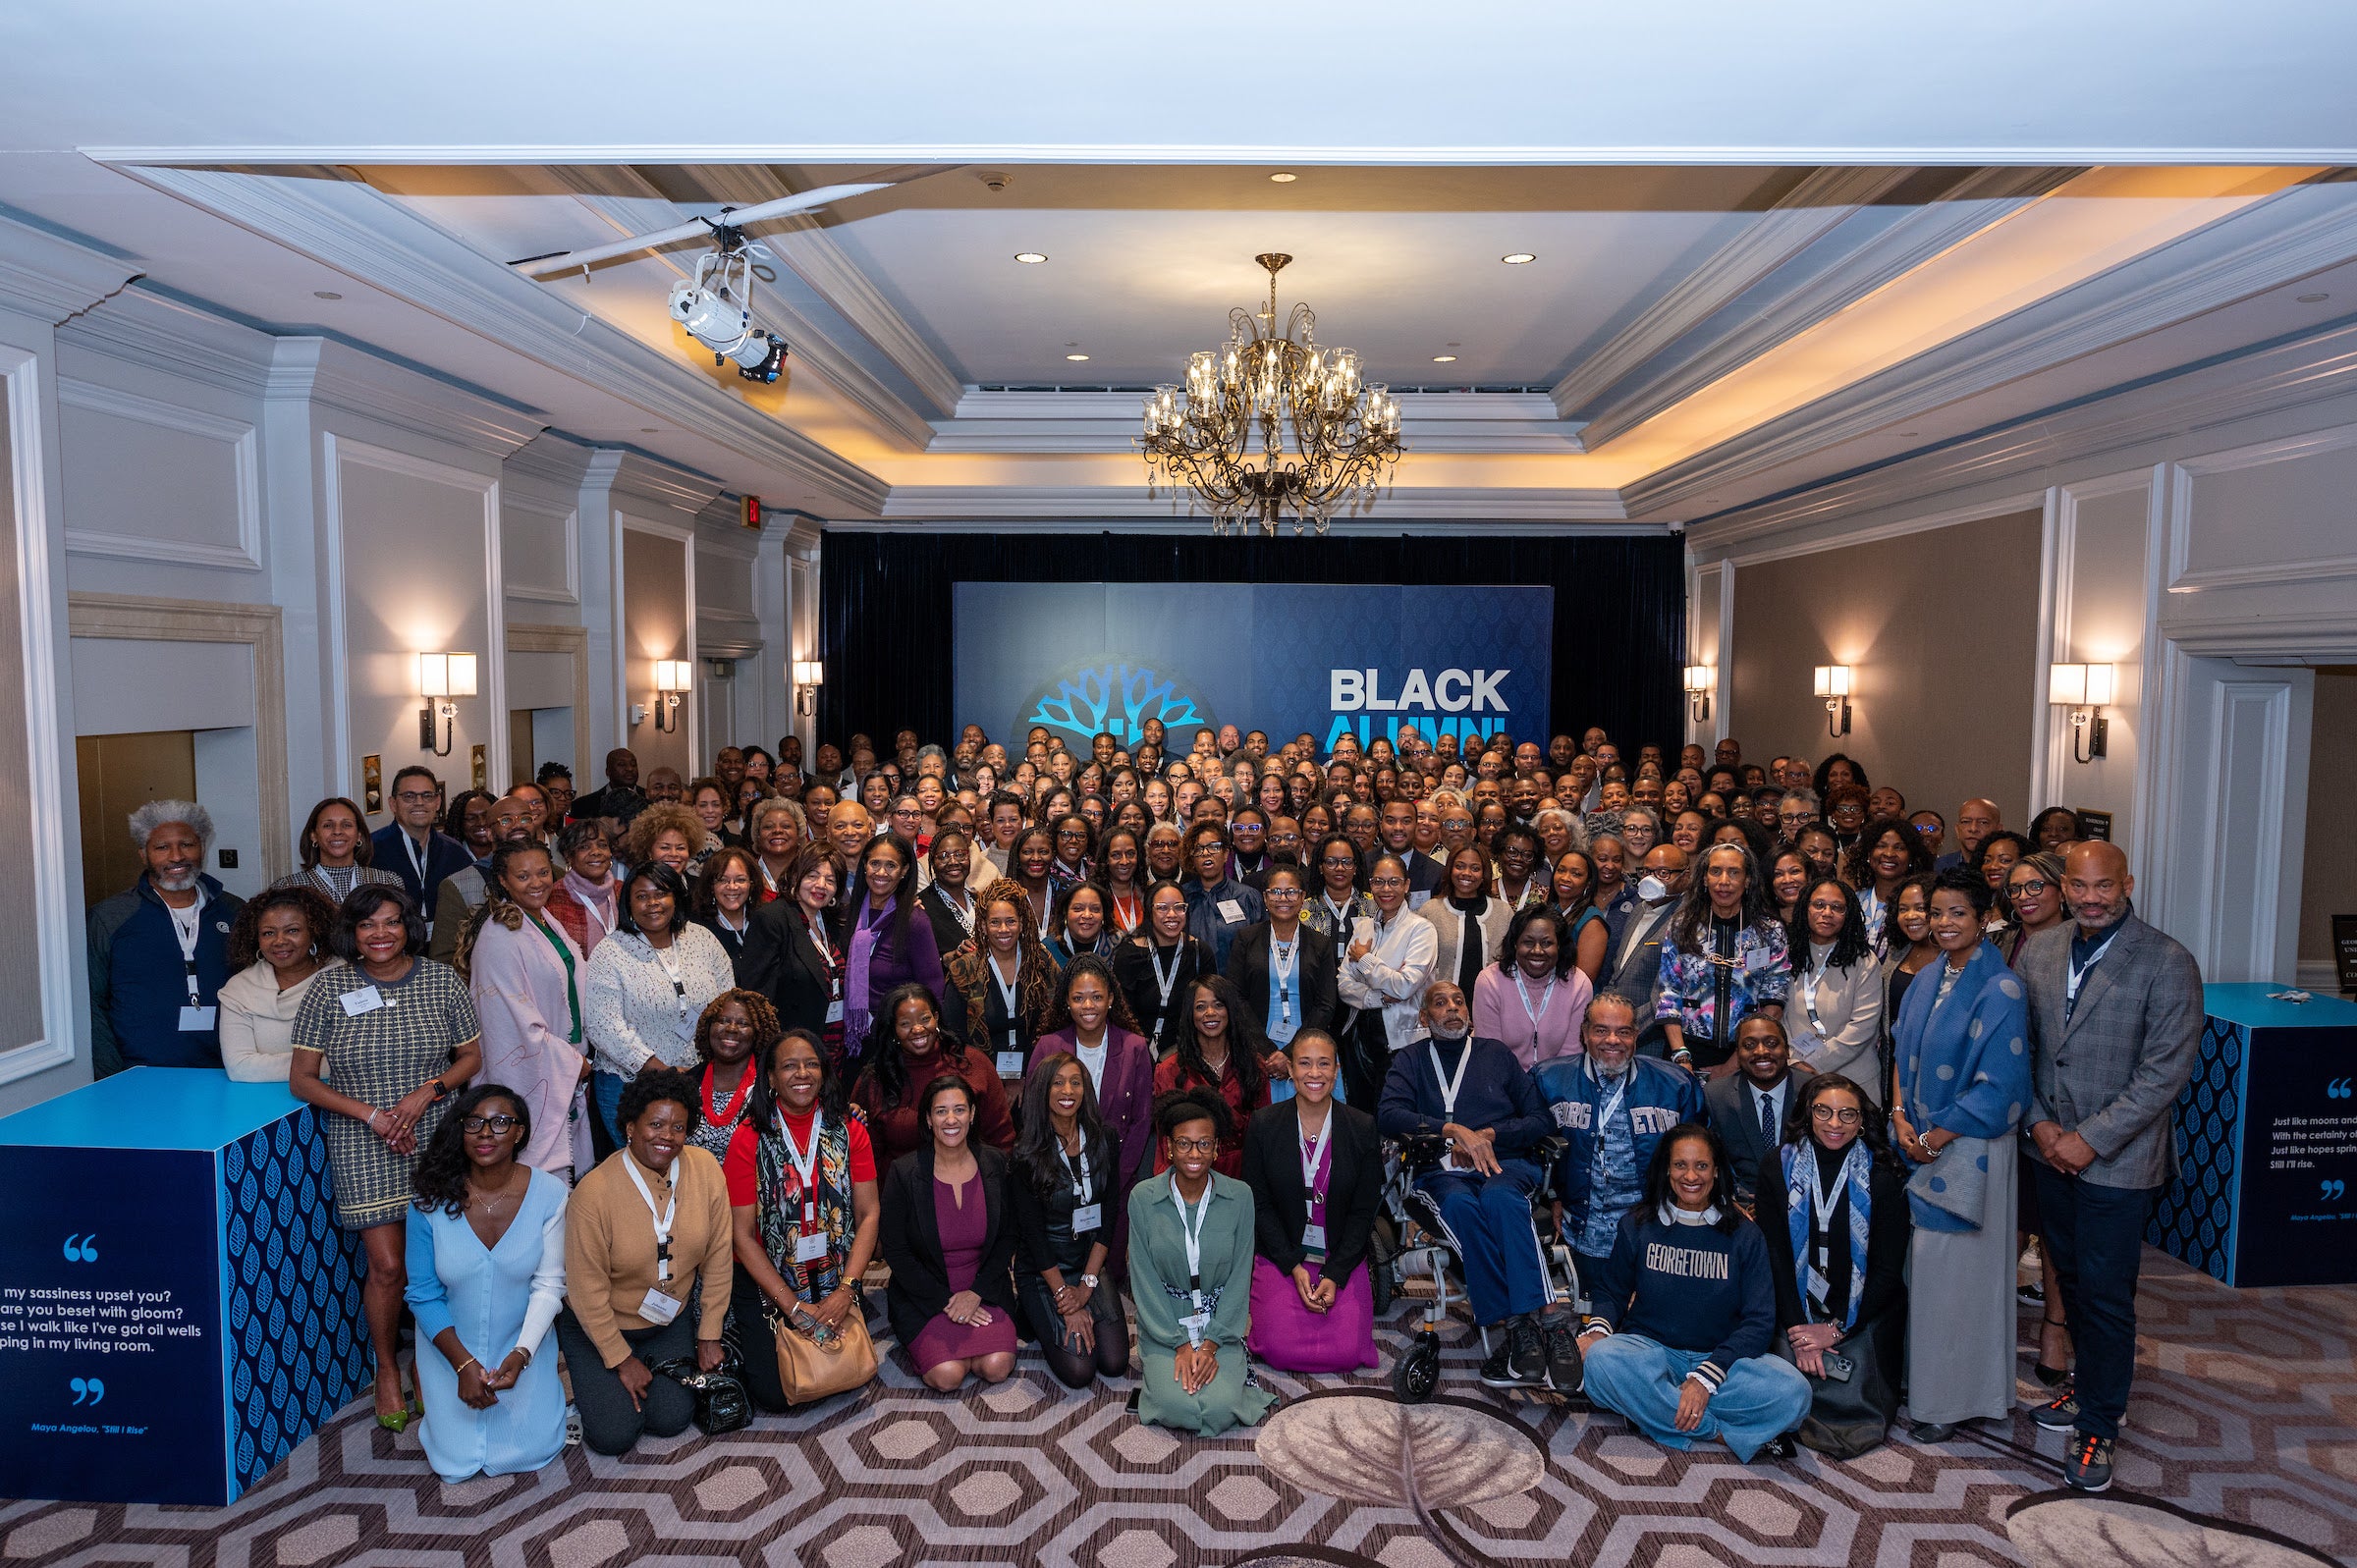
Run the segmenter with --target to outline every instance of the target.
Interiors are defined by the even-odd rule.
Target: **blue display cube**
[[[22,1497],[220,1505],[234,1500],[368,1384],[373,1368],[361,1312],[362,1253],[357,1238],[335,1224],[325,1145],[311,1111],[279,1084],[238,1084],[216,1069],[137,1068],[0,1119],[0,1184],[23,1198],[0,1231],[0,1490]]]

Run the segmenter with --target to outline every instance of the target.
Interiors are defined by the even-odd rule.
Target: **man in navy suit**
[[[434,828],[443,803],[440,782],[429,768],[414,764],[402,768],[395,776],[391,788],[394,822],[372,834],[373,866],[396,874],[429,925],[443,879],[474,863],[465,845]]]

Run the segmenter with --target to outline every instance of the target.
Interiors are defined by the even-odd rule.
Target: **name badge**
[[[1092,1203],[1075,1207],[1072,1214],[1071,1228],[1076,1237],[1102,1228],[1102,1204]]]
[[[1302,1241],[1303,1250],[1323,1253],[1327,1246],[1325,1226],[1318,1223],[1309,1223],[1304,1226]]]
[[[675,1025],[675,1036],[683,1042],[691,1042],[694,1038],[697,1026],[697,1015],[689,1013],[680,1015]]]
[[[1768,967],[1770,960],[1770,955],[1765,949],[1755,948],[1746,955],[1743,967],[1748,972],[1757,972]]]
[[[1001,1051],[996,1054],[997,1069],[1001,1076],[1007,1078],[1017,1078],[1023,1075],[1024,1067],[1024,1054],[1019,1051]]]
[[[845,1004],[841,1000],[831,1000],[828,1006],[824,1021],[831,1024],[844,1022],[845,1016]]]
[[[357,1017],[386,1005],[383,997],[375,985],[368,985],[342,994],[339,1000],[342,1007],[348,1016]]]
[[[217,1009],[213,1006],[183,1005],[179,1010],[178,1031],[183,1032],[198,1032],[209,1031],[215,1028]]]
[[[824,1231],[798,1233],[795,1247],[795,1262],[804,1264],[822,1261],[828,1257],[831,1237]]]
[[[1208,1329],[1211,1314],[1206,1311],[1183,1316],[1178,1322],[1188,1334],[1190,1345],[1198,1347],[1203,1343],[1203,1336]]]
[[[651,1287],[646,1291],[636,1314],[652,1325],[667,1325],[677,1318],[684,1305],[680,1299],[669,1296]]]
[[[1239,901],[1233,899],[1222,899],[1217,901],[1216,906],[1224,921],[1231,924],[1241,923],[1245,918],[1245,913]]]

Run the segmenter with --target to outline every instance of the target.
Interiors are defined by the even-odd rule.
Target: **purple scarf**
[[[601,934],[611,934],[617,926],[617,880],[610,870],[603,883],[591,883],[570,869],[563,878],[563,884],[582,905],[596,915],[603,929]]]
[[[852,932],[847,960],[845,1041],[846,1056],[855,1058],[861,1052],[870,1021],[870,972],[872,958],[885,921],[891,918],[897,905],[897,896],[880,911],[864,908]]]

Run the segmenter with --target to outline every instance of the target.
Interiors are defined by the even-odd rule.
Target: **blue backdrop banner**
[[[957,582],[953,595],[955,722],[979,725],[994,739],[1018,745],[1029,728],[1041,725],[1077,752],[1101,730],[1130,744],[1147,719],[1163,720],[1175,750],[1183,750],[1197,727],[1266,730],[1276,744],[1307,731],[1327,753],[1345,731],[1365,741],[1414,726],[1429,737],[1510,732],[1543,740],[1548,735],[1554,589],[1528,586],[1351,586],[1317,584],[1040,583]]]

